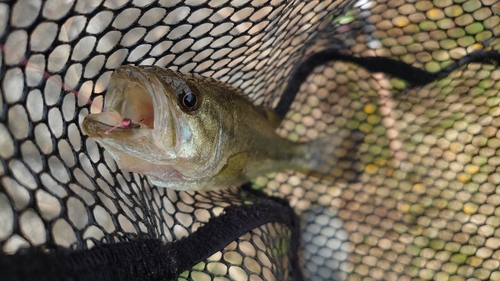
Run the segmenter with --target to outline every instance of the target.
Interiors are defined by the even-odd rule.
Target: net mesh
[[[151,185],[144,176],[120,171],[107,152],[80,132],[80,123],[87,114],[100,111],[111,71],[122,64],[156,65],[217,78],[242,89],[255,102],[275,109],[285,98],[293,69],[313,54],[329,49],[353,57],[387,57],[432,73],[446,73],[421,86],[352,61],[324,59],[324,63],[307,74],[277,133],[292,140],[311,141],[336,131],[338,162],[332,169],[333,181],[292,172],[277,173],[252,180],[252,188],[287,200],[301,219],[299,262],[306,280],[500,280],[500,178],[499,174],[500,72],[497,66],[500,41],[500,4],[495,0],[473,1],[280,1],[248,0],[128,1],[23,0],[0,3],[1,80],[0,149],[0,244],[3,254],[13,255],[32,245],[53,252],[61,247],[80,250],[148,237],[171,243],[190,236],[232,207],[255,205],[268,199],[241,188],[204,192],[180,192]],[[271,222],[262,224],[214,252],[206,259],[180,274],[179,280],[284,280],[293,279],[293,231],[289,224]],[[490,52],[482,62],[454,63],[480,51]]]

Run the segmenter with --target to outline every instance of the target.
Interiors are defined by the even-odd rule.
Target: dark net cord
[[[500,53],[493,51],[487,51],[479,50],[466,55],[462,58],[455,61],[440,71],[433,73],[414,67],[404,62],[384,57],[357,57],[350,55],[341,53],[336,49],[328,49],[313,54],[304,59],[302,63],[298,63],[294,68],[290,79],[275,110],[278,115],[284,117],[290,108],[301,86],[315,67],[327,64],[328,62],[339,61],[355,63],[373,73],[381,72],[404,80],[409,83],[409,88],[423,86],[441,78],[447,77],[452,72],[470,63],[485,63],[495,65],[500,65]]]
[[[251,230],[267,223],[281,223],[287,226],[292,232],[290,249],[294,256],[291,260],[290,265],[292,280],[297,281],[303,280],[297,257],[300,228],[298,218],[286,200],[273,197],[268,197],[256,191],[249,191],[260,197],[257,203],[249,205],[226,207],[222,215],[210,219],[208,223],[204,225],[187,237],[172,243],[165,244],[158,239],[145,238],[126,242],[99,245],[91,249],[74,251],[62,248],[47,253],[42,250],[33,248],[14,255],[0,254],[0,280],[20,281],[25,280],[157,280],[176,280],[181,273],[191,268],[199,262],[205,260],[214,253]],[[250,188],[242,187],[247,190]]]
[[[2,254],[0,261],[0,280],[172,280],[176,280],[181,273],[191,268],[199,262],[205,260],[211,255],[256,227],[272,222],[284,223],[292,232],[290,271],[293,280],[303,280],[298,260],[298,255],[300,228],[298,218],[286,200],[274,197],[269,198],[262,193],[252,190],[246,185],[244,189],[263,199],[256,204],[226,207],[222,216],[211,218],[209,222],[187,237],[175,242],[166,244],[159,239],[141,238],[128,242],[98,245],[92,249],[74,251],[59,247],[49,251],[32,248],[13,255]],[[275,110],[279,115],[284,116],[288,111],[301,85],[316,67],[332,61],[352,62],[372,72],[382,72],[406,80],[412,86],[422,86],[447,75],[456,69],[472,62],[482,62],[496,65],[500,64],[500,55],[496,52],[476,51],[454,62],[440,72],[432,73],[416,68],[400,61],[382,57],[356,57],[340,53],[336,50],[326,50],[311,55],[296,66]]]
[[[374,280],[406,281],[415,280],[500,280],[500,147],[499,136],[500,68],[500,44],[500,2],[496,0],[431,1],[297,0],[24,0],[0,2],[0,49],[3,45],[0,67],[0,280],[119,280],[244,281],[309,280],[313,281]],[[312,141],[333,137],[320,153],[328,156],[328,176],[320,179],[289,171],[256,178],[251,185],[290,202],[275,201],[242,188],[204,192],[180,192],[151,185],[144,176],[121,171],[104,149],[80,132],[79,125],[88,112],[97,112],[105,97],[110,73],[123,64],[156,65],[217,78],[239,88],[256,104],[272,107],[284,119],[277,133],[294,141]],[[63,82],[82,99],[65,92],[57,81]]]

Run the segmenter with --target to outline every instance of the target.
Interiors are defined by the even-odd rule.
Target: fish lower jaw
[[[120,169],[125,171],[137,173],[145,175],[152,179],[156,181],[170,181],[177,182],[186,180],[180,171],[170,167],[170,165],[164,166],[153,163],[143,160],[138,159],[134,159],[132,163],[126,159],[120,158],[122,159],[116,159],[118,165]]]
[[[114,139],[134,139],[147,138],[146,135],[151,135],[153,130],[139,124],[133,124],[134,127],[124,127],[119,123],[114,125],[103,122],[97,119],[93,116],[89,116],[85,117],[82,123],[81,127],[84,133],[90,137],[96,139],[107,139],[105,138]]]
[[[151,183],[159,187],[168,188],[173,189],[179,191],[195,191],[203,189],[203,186],[200,186],[199,180],[174,180],[170,178],[158,178],[153,176],[149,176],[148,178]]]

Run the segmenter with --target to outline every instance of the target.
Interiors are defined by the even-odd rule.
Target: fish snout
[[[131,65],[124,65],[115,69],[111,75],[112,79],[119,80],[125,80],[130,82],[143,83],[148,81],[147,76],[143,72],[140,67],[135,66]]]

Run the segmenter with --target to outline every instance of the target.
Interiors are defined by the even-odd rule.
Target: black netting
[[[246,0],[130,1],[23,0],[0,2],[1,84],[0,149],[0,280],[44,279],[105,280],[389,280],[500,280],[500,178],[499,174],[500,56],[500,5],[496,0],[472,1],[250,1]],[[121,171],[106,150],[81,132],[81,121],[90,113],[100,112],[112,70],[123,64],[152,65],[209,76],[238,87],[257,105],[264,105],[285,118],[276,133],[293,141],[311,141],[335,136],[321,146],[327,156],[327,176],[309,175],[290,171],[261,176],[241,188],[199,192],[181,192],[152,185],[146,176]]]

